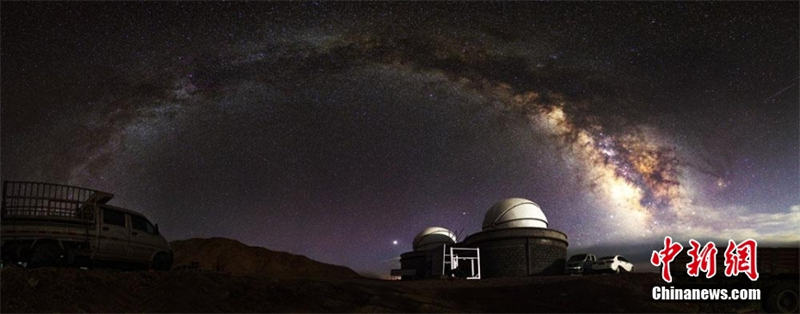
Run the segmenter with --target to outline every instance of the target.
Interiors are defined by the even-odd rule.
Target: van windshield
[[[569,260],[570,262],[577,261],[583,261],[585,258],[587,254],[578,254],[580,255],[575,255],[570,258]]]

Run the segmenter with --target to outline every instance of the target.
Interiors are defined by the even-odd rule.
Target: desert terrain
[[[213,238],[175,241],[171,244],[175,252],[175,270],[162,272],[107,269],[46,268],[32,269],[9,267],[2,269],[0,310],[5,313],[16,312],[756,312],[757,305],[741,303],[657,302],[650,300],[651,287],[664,284],[657,273],[635,273],[619,275],[561,276],[485,279],[476,282],[458,279],[415,281],[389,281],[362,277],[348,268],[314,261],[305,257],[246,245],[231,239]]]

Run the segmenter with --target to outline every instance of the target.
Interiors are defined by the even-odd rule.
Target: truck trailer
[[[111,193],[80,187],[50,183],[7,181],[3,183],[2,208],[0,212],[0,258],[4,265],[18,265],[32,267],[78,266],[101,264],[137,265],[156,270],[170,270],[173,260],[173,254],[168,242],[159,231],[158,225],[153,223],[139,212],[106,204],[115,196]]]

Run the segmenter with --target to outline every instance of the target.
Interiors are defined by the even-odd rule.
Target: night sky
[[[570,253],[586,250],[602,255],[621,253],[643,262],[667,235],[680,239],[739,241],[752,237],[762,243],[797,245],[800,240],[800,114],[798,96],[799,3],[795,2],[637,3],[562,2],[552,3],[214,3],[3,2],[2,8],[2,179],[64,183],[116,193],[113,204],[145,213],[170,240],[218,236],[350,267],[359,272],[387,274],[418,232],[429,226],[441,226],[466,235],[479,231],[485,211],[500,198],[523,197],[539,203],[553,228],[569,235]]]

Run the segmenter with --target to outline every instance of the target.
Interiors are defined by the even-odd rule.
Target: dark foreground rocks
[[[575,277],[567,276],[489,279],[479,281],[443,280],[409,282],[385,281],[363,278],[322,278],[247,276],[239,276],[208,270],[188,270],[163,272],[65,269],[47,268],[36,269],[6,268],[1,271],[0,311],[4,313],[17,312],[740,312],[747,309],[747,305],[732,303],[654,302],[649,300],[650,287],[661,280],[655,273]]]
[[[657,273],[637,273],[617,275],[530,277],[487,279],[476,281],[446,279],[419,281],[388,281],[365,278],[345,267],[318,262],[302,256],[250,246],[234,240],[222,238],[177,240],[171,243],[175,257],[174,270],[164,272],[103,269],[48,268],[30,269],[13,267],[0,270],[0,312],[148,312],[371,312],[641,312],[741,312],[755,308],[750,304],[714,302],[655,302],[650,299],[653,285],[665,285]]]
[[[343,281],[331,279],[279,278],[240,276],[202,270],[189,271],[147,272],[43,268],[39,269],[10,268],[2,270],[2,306],[0,310],[5,313],[14,312],[353,312],[396,311],[408,312],[417,311],[456,311],[455,306],[410,292],[400,287],[392,287],[380,281],[364,279],[351,281]]]

